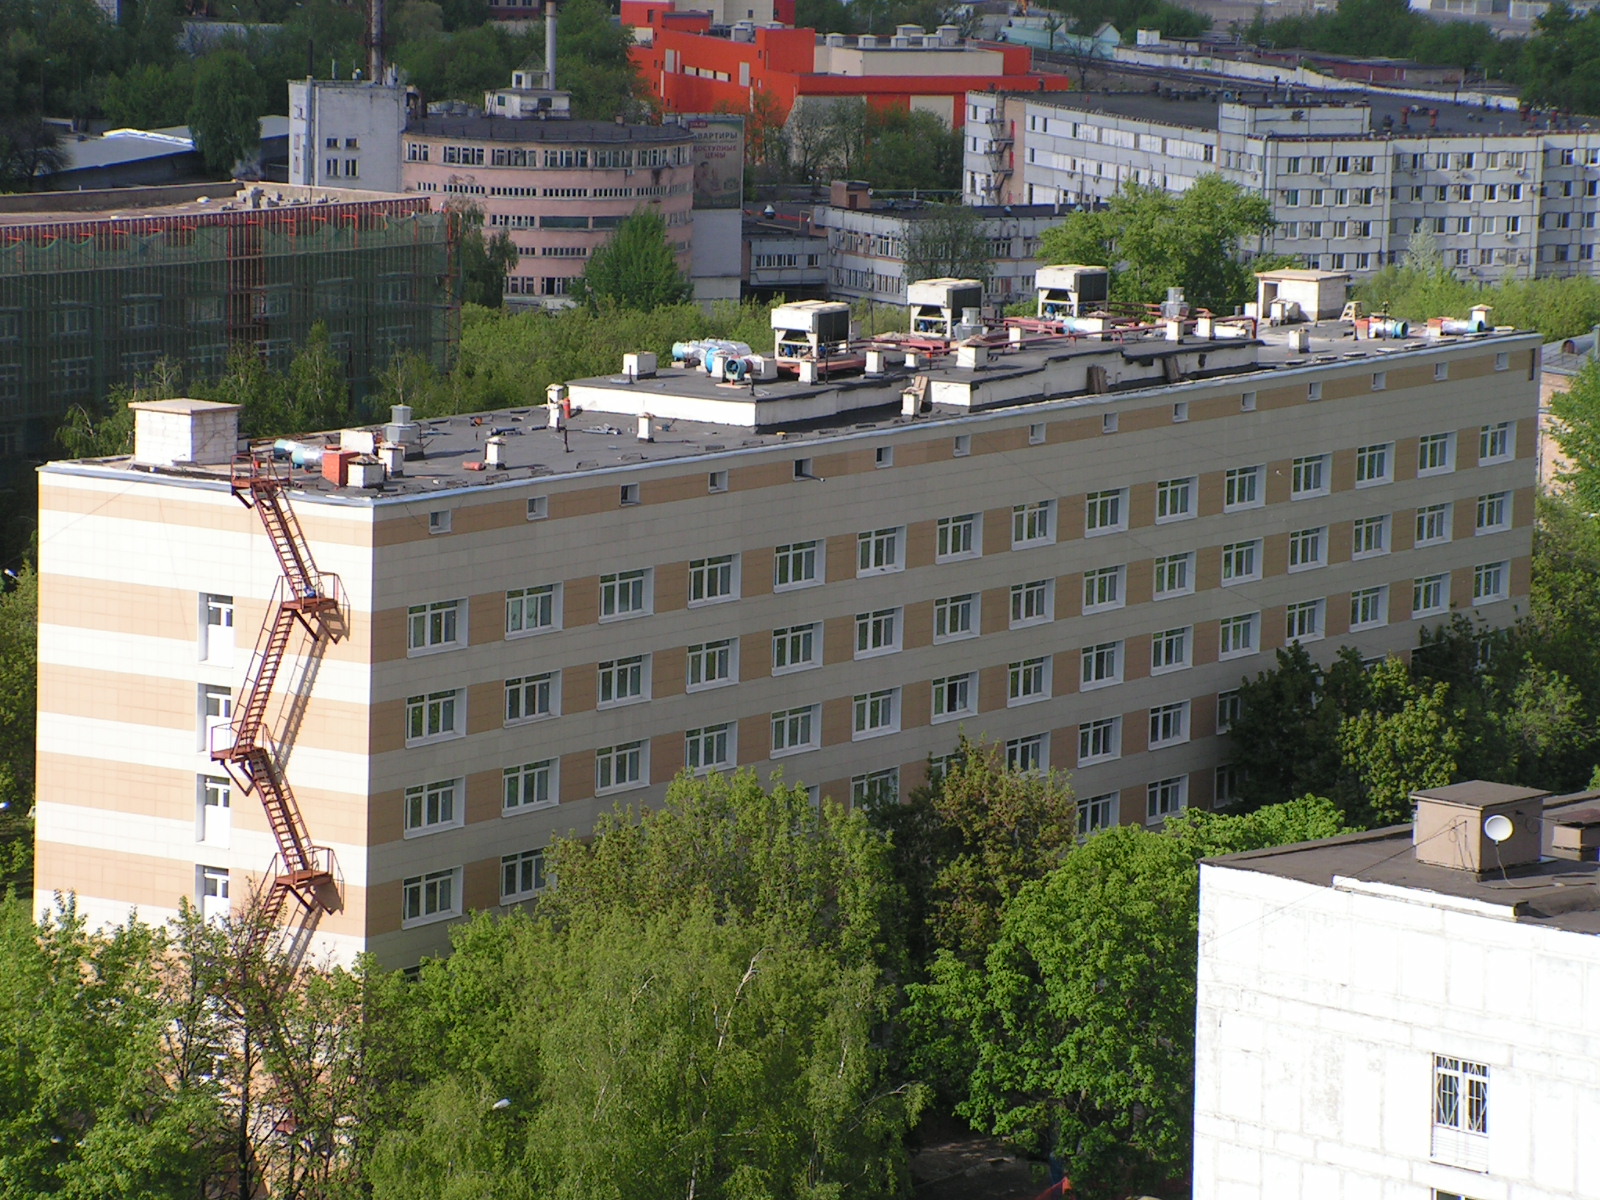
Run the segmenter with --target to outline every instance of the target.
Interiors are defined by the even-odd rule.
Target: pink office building
[[[664,219],[681,268],[688,274],[693,216],[693,138],[688,128],[540,117],[430,116],[408,122],[403,139],[401,174],[403,189],[471,201],[486,212],[486,233],[508,231],[522,256],[507,280],[507,304],[560,306],[593,251],[609,239],[621,221],[640,207],[652,206]]]

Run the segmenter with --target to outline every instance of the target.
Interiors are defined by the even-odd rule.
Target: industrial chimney
[[[383,81],[384,50],[385,0],[368,0],[367,48],[368,52],[368,78],[375,84],[379,84]]]
[[[556,0],[546,0],[544,5],[546,34],[545,59],[545,72],[546,76],[545,87],[550,90],[554,90],[556,86],[557,7]]]

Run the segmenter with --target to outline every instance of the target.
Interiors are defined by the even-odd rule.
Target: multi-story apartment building
[[[359,186],[389,192],[402,191],[399,145],[411,109],[421,101],[416,90],[401,86],[392,67],[383,80],[324,80],[312,78],[290,81],[289,181],[295,185],[328,187]]]
[[[1367,275],[1399,259],[1415,234],[1426,230],[1457,273],[1484,280],[1596,273],[1594,226],[1600,206],[1600,129],[1526,122],[1517,115],[1440,102],[1426,108],[1370,94],[1355,102],[1295,89],[1292,94],[1228,84],[1174,91],[1027,94],[969,93],[964,186],[968,203],[1103,203],[1130,181],[1182,192],[1202,174],[1217,173],[1269,201],[1278,224],[1253,250],[1299,256],[1309,267]]]
[[[1417,793],[1415,823],[1318,842],[1230,856],[1201,865],[1194,1194],[1197,1200],[1245,1200],[1265,1196],[1377,1196],[1424,1200],[1577,1200],[1595,1193],[1592,1134],[1600,1113],[1600,1054],[1591,1035],[1593,982],[1600,970],[1600,797],[1594,792],[1555,799],[1533,789],[1474,782]]]
[[[404,190],[472,202],[484,211],[487,233],[508,232],[522,256],[507,280],[507,304],[562,306],[573,279],[582,273],[588,258],[635,209],[647,206],[661,213],[682,270],[690,273],[694,194],[694,135],[687,127],[568,119],[558,111],[554,119],[432,115],[411,120],[404,133],[401,172]]]
[[[1529,333],[1384,343],[1314,338],[1309,354],[1204,324],[1195,332],[963,345],[954,360],[904,369],[889,349],[867,357],[875,375],[801,358],[799,380],[770,377],[771,362],[737,361],[740,386],[636,356],[614,376],[575,381],[546,408],[411,423],[398,411],[380,450],[403,474],[314,443],[325,470],[233,479],[255,510],[231,496],[232,409],[172,401],[144,410],[133,459],[51,463],[40,474],[40,650],[37,895],[72,891],[91,918],[162,917],[187,896],[226,908],[274,859],[314,863],[322,945],[403,965],[444,947],[449,921],[467,910],[521,902],[541,887],[543,849],[619,802],[654,802],[677,773],[750,766],[844,801],[902,797],[964,731],[993,738],[1016,768],[1071,771],[1084,831],[1225,801],[1232,786],[1226,730],[1236,688],[1294,639],[1324,656],[1349,643],[1366,655],[1408,651],[1422,627],[1457,611],[1508,624],[1528,594],[1539,339]],[[266,808],[227,776],[230,766],[282,773]],[[369,451],[378,435],[350,430],[330,443]],[[284,534],[279,498],[299,520],[300,540]]]

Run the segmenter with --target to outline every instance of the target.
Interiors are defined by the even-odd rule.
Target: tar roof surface
[[[431,115],[408,122],[406,132],[434,137],[459,137],[477,140],[520,142],[545,141],[601,143],[659,143],[689,140],[694,135],[682,125],[668,124],[658,126],[563,118],[546,119],[469,116]]]
[[[1217,867],[1251,871],[1330,888],[1339,877],[1513,908],[1518,921],[1587,934],[1600,934],[1600,863],[1547,859],[1530,866],[1483,874],[1420,863],[1414,857],[1411,825],[1402,825],[1315,842],[1241,853],[1208,860]],[[1545,808],[1546,845],[1551,827],[1561,816],[1594,806],[1598,793],[1588,792],[1554,799]]]

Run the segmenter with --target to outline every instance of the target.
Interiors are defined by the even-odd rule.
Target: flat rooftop
[[[430,115],[407,122],[406,132],[428,137],[513,142],[654,143],[667,143],[691,140],[694,134],[687,127],[676,124],[650,125],[554,117],[548,119],[477,116]]]
[[[1484,109],[1478,105],[1433,100],[1421,105],[1415,99],[1376,92],[1320,92],[1297,87],[1290,93],[1238,80],[1179,73],[1171,84],[1132,86],[1117,90],[1009,93],[1043,105],[1086,112],[1100,112],[1142,121],[1214,131],[1218,128],[1220,108],[1224,102],[1289,110],[1321,108],[1370,108],[1369,133],[1392,137],[1420,137],[1449,135],[1514,136],[1544,131],[1535,121],[1523,122],[1516,113]],[[1430,125],[1430,113],[1437,110],[1437,125]],[[1319,135],[1307,135],[1314,140],[1333,140]],[[1388,129],[1383,126],[1386,117],[1393,123]]]
[[[1454,900],[1505,908],[1518,923],[1541,925],[1572,932],[1600,935],[1600,863],[1544,858],[1537,864],[1480,874],[1415,861],[1412,826],[1407,824],[1310,843],[1228,855],[1208,861],[1216,866],[1265,874],[1325,887],[1348,886],[1344,880],[1433,894],[1442,908]],[[1544,807],[1544,841],[1548,852],[1551,829],[1563,815],[1576,815],[1600,802],[1600,792],[1589,791],[1550,799]]]
[[[951,365],[913,369],[898,367],[872,377],[859,371],[807,384],[787,375],[751,386],[721,384],[697,368],[663,366],[656,376],[630,380],[622,372],[569,383],[574,399],[624,395],[637,406],[632,411],[588,404],[571,418],[565,437],[548,427],[548,410],[540,404],[416,421],[421,428],[423,455],[405,460],[404,472],[375,489],[336,488],[315,471],[296,471],[296,483],[309,497],[358,504],[411,500],[421,495],[623,470],[697,456],[718,456],[784,445],[807,445],[883,433],[900,427],[971,421],[989,413],[1107,406],[1157,393],[1180,394],[1184,385],[1153,380],[1102,394],[1062,393],[974,408],[937,402],[916,418],[903,417],[901,393],[917,374],[928,376],[932,396],[940,383],[1004,382],[1048,366],[1125,349],[1131,362],[1179,353],[1194,356],[1211,350],[1213,359],[1251,350],[1256,361],[1248,367],[1189,374],[1189,380],[1264,377],[1279,370],[1367,361],[1517,335],[1501,332],[1442,339],[1352,341],[1350,323],[1326,322],[1261,330],[1261,338],[1172,343],[1156,337],[1123,345],[1088,339],[1060,339],[1000,352],[978,371]],[[653,442],[639,442],[637,412],[658,409],[668,400],[701,412],[720,401],[746,405],[819,401],[847,408],[826,418],[763,426],[656,416]],[[227,481],[227,467],[152,469],[120,457],[48,464],[44,470],[169,476],[175,479]],[[479,471],[466,465],[484,460],[486,438],[497,433],[505,437],[505,469]],[[338,430],[299,436],[306,445],[338,444]],[[1309,350],[1299,353],[1289,345],[1290,330],[1308,331]],[[359,427],[382,431],[382,423]]]
[[[92,192],[44,192],[0,197],[0,227],[18,227],[34,225],[198,215],[237,211],[253,207],[252,192],[259,188],[261,210],[325,205],[384,202],[428,205],[428,197],[415,194],[270,183],[221,182],[158,188],[110,189]]]

